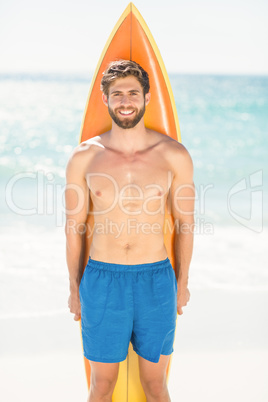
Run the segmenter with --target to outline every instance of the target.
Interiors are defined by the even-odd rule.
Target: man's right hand
[[[74,314],[74,319],[75,321],[79,321],[81,317],[81,306],[80,302],[79,293],[77,295],[77,293],[75,294],[71,293],[68,300],[68,306],[70,310],[70,312]]]

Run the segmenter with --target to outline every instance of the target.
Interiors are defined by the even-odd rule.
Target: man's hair
[[[123,60],[119,60],[111,62],[103,73],[103,76],[101,82],[101,90],[107,97],[109,93],[109,88],[112,83],[116,80],[120,78],[124,78],[128,76],[133,76],[137,78],[141,85],[143,89],[144,95],[148,93],[150,88],[149,79],[148,73],[137,63],[135,61],[125,60],[121,59]]]

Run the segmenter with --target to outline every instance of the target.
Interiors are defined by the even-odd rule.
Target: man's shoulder
[[[89,139],[80,143],[74,150],[74,154],[81,154],[81,155],[85,153],[97,151],[100,149],[103,149],[104,147],[102,143],[102,135],[98,135],[100,136],[96,136]]]
[[[97,136],[82,142],[74,148],[69,158],[66,168],[67,172],[78,172],[82,173],[86,171],[88,165],[92,159],[96,156],[98,152],[101,152],[104,148],[100,136]]]
[[[168,156],[172,157],[176,157],[185,155],[189,154],[187,150],[184,145],[173,138],[167,135],[155,131],[152,133],[154,133],[159,142],[158,142],[162,149],[161,151],[163,151],[168,154]]]
[[[82,160],[83,158],[87,158],[91,155],[94,155],[95,153],[104,149],[104,145],[102,143],[101,136],[97,136],[82,142],[74,148],[71,154],[70,159],[71,160]]]
[[[164,156],[168,164],[172,170],[176,170],[183,166],[188,169],[192,169],[192,160],[190,155],[188,151],[184,145],[176,140],[164,134],[159,133],[159,139],[161,139],[160,146],[161,155]]]

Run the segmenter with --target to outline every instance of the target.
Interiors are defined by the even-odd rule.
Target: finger
[[[181,307],[178,307],[177,311],[179,315],[182,315],[183,313],[183,311]]]
[[[81,317],[81,314],[75,314],[74,316],[74,320],[77,321],[79,321]]]

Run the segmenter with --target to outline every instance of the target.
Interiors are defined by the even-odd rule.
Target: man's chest
[[[127,158],[110,154],[95,158],[88,168],[86,179],[90,190],[91,198],[97,209],[103,209],[116,204],[123,207],[134,208],[138,208],[145,203],[150,204],[150,209],[155,209],[157,202],[165,201],[172,181],[173,175],[164,161],[157,155],[144,155]]]

